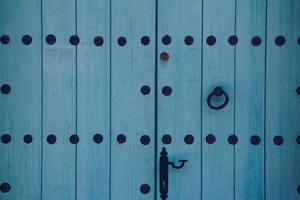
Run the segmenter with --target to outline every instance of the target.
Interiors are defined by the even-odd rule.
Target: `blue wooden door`
[[[92,0],[0,0],[0,159],[0,200],[139,200],[143,199],[200,200],[300,200],[300,4],[299,0]]]

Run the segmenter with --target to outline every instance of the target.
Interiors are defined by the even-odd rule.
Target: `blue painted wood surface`
[[[299,95],[296,91],[300,84],[299,66],[300,62],[300,2],[296,0],[165,0],[161,1],[143,0],[65,0],[41,0],[15,1],[0,0],[0,88],[5,84],[11,85],[11,92],[7,94],[0,93],[0,200],[48,200],[76,199],[80,200],[109,199],[113,200],[126,199],[160,199],[159,189],[159,153],[162,147],[166,147],[171,161],[177,163],[181,159],[187,159],[188,163],[180,170],[169,168],[169,199],[175,200],[190,199],[215,200],[295,200],[300,198]],[[220,111],[213,111],[207,105],[207,97],[216,86],[222,86],[230,97],[229,105]],[[33,42],[27,46],[22,43],[22,36],[29,34]],[[48,45],[46,39],[49,34],[56,35],[56,44]],[[227,138],[234,134],[239,138],[236,145],[230,145]],[[78,45],[72,45],[69,40],[72,35],[78,35],[80,41]],[[51,145],[47,140],[48,134],[56,134],[57,142]],[[162,92],[165,85],[172,88],[171,96],[165,96]],[[73,145],[70,141],[70,135],[79,135],[79,143]],[[235,34],[238,38],[237,45],[230,45],[228,39]],[[216,43],[210,46],[206,42],[210,35],[216,36]],[[172,137],[171,144],[163,144],[162,139],[165,134]],[[34,140],[28,144],[23,141],[24,134],[30,134]],[[213,134],[216,138],[216,143],[208,144],[207,134]],[[172,40],[169,45],[163,44],[162,37],[168,34]],[[94,134],[101,134],[104,140],[97,144],[94,140]],[[103,37],[103,44],[95,46],[95,36]],[[261,142],[257,145],[251,144],[252,136],[258,136]],[[254,36],[259,36],[262,42],[256,46],[252,44]],[[159,57],[163,51],[170,55],[166,62]],[[126,141],[121,145],[117,139],[120,134],[125,135]],[[186,135],[193,135],[193,144],[186,144]],[[120,36],[127,38],[124,46],[118,45]],[[147,146],[141,143],[146,135],[151,139]],[[5,194],[3,184],[10,183],[10,190]],[[187,36],[194,37],[191,45],[186,44]],[[278,45],[280,35],[284,36],[284,44]],[[11,140],[7,145],[5,135],[9,133]],[[6,45],[4,35],[9,35],[10,41]],[[283,144],[277,145],[280,140],[282,136]]]
[[[202,194],[202,199],[209,200],[230,199],[234,199],[234,146],[228,144],[227,139],[230,135],[234,134],[234,107],[235,101],[234,96],[235,92],[234,81],[234,48],[228,45],[227,37],[235,34],[235,0],[212,0],[210,1],[204,1],[203,14],[203,75],[203,84],[202,103],[203,107],[202,112],[202,141],[203,145],[202,150],[202,181],[203,185]],[[216,111],[211,110],[207,105],[206,101],[208,96],[216,86],[221,86],[228,93],[230,100],[228,106],[222,110]],[[213,134],[216,138],[216,142],[213,144],[206,143],[206,135]],[[207,38],[212,35],[216,37],[216,42],[213,46],[209,46],[206,42]]]
[[[5,95],[1,93],[0,98],[0,135],[7,134],[11,135],[11,142],[7,144],[0,142],[0,182],[1,186],[5,182],[10,184],[10,192],[6,193],[0,192],[0,199],[6,200],[27,199],[37,200],[41,199],[41,194],[40,190],[41,182],[41,88],[41,47],[40,43],[41,37],[41,32],[40,1],[36,0],[22,1],[16,1],[2,0],[0,3],[0,35],[9,35],[10,41],[7,45],[0,44],[0,85],[7,84],[11,86],[11,92]],[[32,44],[27,46],[22,43],[22,37],[27,34],[32,36]],[[32,143],[28,144],[23,141],[24,134],[30,134],[33,138]]]
[[[264,174],[265,154],[264,148],[265,136],[264,128],[265,124],[265,56],[266,40],[265,36],[266,30],[266,0],[245,0],[243,1],[237,1],[236,8],[236,34],[239,40],[235,50],[235,128],[235,133],[238,137],[239,141],[235,149],[235,198],[242,200],[263,200],[265,192],[265,178]],[[259,36],[263,42],[258,46],[252,46],[252,38]],[[253,146],[251,140],[258,143]]]
[[[117,200],[122,199],[140,200],[141,199],[153,199],[155,194],[154,167],[155,163],[154,154],[155,136],[154,138],[155,124],[155,25],[155,1],[149,0],[130,0],[126,1],[120,0],[111,0],[111,11],[111,78],[111,166],[111,199]],[[152,190],[147,194],[142,194],[139,187],[144,184],[148,184]],[[140,139],[144,134],[150,137],[150,144],[146,145],[141,144]],[[145,46],[141,44],[141,38],[147,35],[150,39],[150,43]],[[117,143],[117,139],[120,134],[126,135],[126,142],[121,144]],[[151,89],[150,93],[146,95],[141,94],[141,88],[146,85]],[[118,43],[120,37],[126,37],[126,44],[122,47]]]
[[[77,9],[77,33],[81,41],[77,48],[77,132],[80,138],[80,141],[77,147],[77,200],[98,199],[109,199],[110,175],[110,83],[110,0],[101,1],[93,0],[88,1],[84,0],[78,0]],[[94,39],[102,36],[103,42],[102,46],[95,46]],[[98,133],[103,137],[102,143],[95,143],[93,139]]]
[[[76,134],[76,77],[77,73],[76,58],[76,47],[71,45],[69,41],[70,36],[76,35],[76,6],[73,0],[62,1],[57,0],[51,1],[43,1],[42,9],[43,37],[43,63],[42,67],[43,71],[43,122],[42,173],[42,199],[48,200],[75,199],[76,181],[76,145],[70,143],[69,139],[71,135]],[[45,39],[48,34],[52,34],[56,36],[56,43],[52,45],[45,44]],[[47,141],[47,137],[51,134],[55,135],[57,139],[56,143],[50,145]]]
[[[278,200],[285,199],[299,199],[300,191],[300,146],[296,143],[296,139],[299,135],[300,127],[300,119],[299,110],[300,112],[299,96],[296,92],[297,87],[299,87],[300,79],[300,40],[298,39],[300,36],[300,2],[296,0],[285,1],[281,0],[275,0],[273,1],[268,1],[267,22],[267,57],[266,80],[266,173],[266,199]],[[285,43],[281,46],[274,44],[278,36],[285,36]],[[277,136],[283,137],[283,144],[279,146],[274,144],[273,139]]]
[[[201,74],[201,67],[202,25],[202,1],[192,0],[180,1],[182,0],[168,0],[164,1],[158,1],[158,19],[157,24],[158,28],[157,75],[157,136],[158,152],[165,146],[169,154],[169,160],[178,164],[179,159],[187,159],[188,163],[181,169],[169,169],[169,199],[177,200],[186,199],[201,199],[201,91],[202,81]],[[173,141],[169,144],[164,144],[161,139],[166,135],[170,135]],[[165,96],[162,89],[168,86],[173,90],[170,96]],[[185,144],[185,137],[188,135],[192,135],[194,139],[193,144]],[[160,59],[160,54],[166,51],[169,55],[169,60],[165,61]],[[193,37],[193,42],[190,46],[184,42],[187,36]],[[167,45],[162,43],[167,34],[171,39],[171,44]],[[156,199],[160,199],[159,192]]]

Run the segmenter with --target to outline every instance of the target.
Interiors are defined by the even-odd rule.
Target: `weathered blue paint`
[[[77,9],[77,33],[81,41],[77,48],[77,132],[80,138],[80,141],[77,147],[77,200],[100,199],[109,199],[110,175],[110,83],[110,0],[100,1],[94,0],[90,1],[82,0],[78,0]],[[96,46],[93,39],[98,36],[103,37],[103,46]],[[95,134],[101,134],[103,138],[103,142],[96,144],[93,139]]]
[[[43,72],[42,81],[43,79],[43,122],[42,173],[42,199],[48,200],[75,199],[76,179],[76,145],[69,143],[69,137],[76,133],[76,77],[77,73],[76,66],[76,47],[71,45],[69,41],[70,36],[76,35],[76,6],[73,0],[62,1],[57,0],[51,1],[43,1],[42,8],[43,62],[42,66]],[[49,34],[54,34],[57,39],[56,43],[53,45],[46,44],[44,38]],[[56,144],[48,144],[46,137],[50,134],[56,135],[57,139]]]
[[[202,175],[202,199],[209,200],[230,199],[234,199],[234,146],[228,144],[227,139],[230,135],[234,134],[234,106],[235,102],[234,71],[235,67],[234,56],[234,47],[228,45],[228,37],[235,34],[235,0],[205,0],[203,6],[203,60],[202,64],[203,68],[203,83],[202,104],[203,108],[202,113]],[[230,100],[228,105],[222,110],[216,111],[212,110],[207,106],[206,101],[208,96],[216,86],[221,86],[228,93]],[[205,142],[207,134],[214,134],[217,140],[214,144],[209,144]],[[205,42],[210,35],[216,36],[217,41],[212,47]]]
[[[300,45],[296,42],[300,35],[300,2],[295,0],[285,1],[279,0],[269,1],[268,0],[267,23],[267,52],[266,81],[266,186],[266,199],[278,200],[283,199],[299,199],[300,195],[297,191],[297,188],[300,184],[300,145],[296,143],[296,138],[300,131],[300,117],[299,113],[300,109],[300,96],[295,92],[300,83]],[[279,47],[275,43],[275,38],[280,35],[284,36],[286,41],[284,45]],[[284,141],[282,145],[278,146],[273,143],[274,136],[282,136]]]
[[[169,160],[176,163],[183,158],[189,160],[182,169],[169,169],[169,199],[177,200],[184,199],[201,199],[201,85],[201,47],[202,43],[201,38],[202,28],[201,24],[202,14],[202,1],[194,0],[188,0],[184,1],[178,0],[172,1],[158,1],[158,19],[157,23],[158,27],[157,76],[157,138],[158,150],[160,151],[162,147],[165,147],[169,153]],[[173,138],[171,144],[165,144],[161,141],[164,135],[169,135]],[[194,143],[190,145],[186,144],[184,140],[186,135],[192,135],[194,138]],[[165,86],[172,88],[172,92],[170,96],[166,96],[161,92]],[[160,59],[160,54],[166,51],[169,55],[169,60],[165,61]],[[164,45],[162,40],[168,34],[172,40],[169,45]],[[187,46],[184,39],[188,36],[193,36],[193,44]],[[158,200],[160,195],[158,192],[157,196]],[[158,181],[157,185],[160,185]]]
[[[264,180],[265,160],[264,154],[265,130],[264,132],[265,120],[265,115],[264,111],[265,101],[265,54],[266,40],[265,36],[266,32],[266,0],[246,0],[244,1],[237,1],[236,8],[236,34],[239,38],[239,42],[236,46],[235,53],[235,116],[235,134],[239,137],[239,141],[235,148],[235,198],[238,200],[263,200],[265,188]],[[258,46],[253,46],[251,41],[254,36],[259,36],[263,42]],[[255,145],[251,144],[251,138],[257,136],[261,139],[259,144]],[[258,140],[253,142],[259,142]]]
[[[0,5],[0,87],[7,83],[12,88],[9,94],[0,93],[0,200],[55,200],[70,199],[87,200],[102,199],[120,200],[160,199],[159,158],[162,147],[166,147],[170,161],[178,165],[181,158],[189,161],[180,169],[169,168],[168,199],[177,200],[187,199],[216,200],[295,200],[300,198],[300,150],[296,140],[300,133],[299,96],[296,91],[300,84],[300,27],[300,2],[296,0],[151,0],[65,0],[26,0],[1,0]],[[207,98],[216,86],[222,86],[229,96],[229,104],[223,109],[216,111],[210,109],[207,104]],[[52,133],[58,138],[54,144],[49,144],[46,137]],[[237,135],[237,145],[228,144],[229,135]],[[69,40],[72,35],[78,35],[79,45],[72,45]],[[32,36],[32,43],[25,45],[21,38],[25,35]],[[34,140],[28,144],[23,141],[24,134],[31,134]],[[45,40],[49,34],[55,35],[56,41],[51,45]],[[80,139],[78,144],[71,144],[70,136],[76,134]],[[276,145],[273,141],[276,136],[283,137],[283,145]],[[163,135],[171,135],[171,144],[163,144]],[[117,138],[121,134],[125,135],[126,141],[120,145]],[[214,97],[212,103],[222,103],[223,97]],[[10,183],[10,190],[5,194],[4,182]],[[210,138],[206,137],[212,133],[217,140],[212,144]],[[238,37],[237,45],[228,44],[234,42],[234,35]],[[4,134],[10,134],[11,142],[4,138]],[[3,35],[8,35],[10,39],[7,45]],[[96,143],[93,136],[97,134],[101,135]]]
[[[0,143],[0,184],[6,182],[10,184],[11,188],[10,193],[4,193],[0,192],[0,199],[10,200],[23,199],[28,199],[37,200],[41,199],[40,191],[41,181],[41,86],[41,47],[40,43],[41,39],[41,31],[40,0],[18,1],[1,0],[0,3],[0,35],[6,34],[10,36],[10,42],[6,45],[0,44],[0,85],[7,84],[11,85],[11,92],[6,95],[0,94],[0,135],[5,134],[11,135],[11,142],[7,144]],[[30,33],[33,39],[32,44],[28,47],[21,42],[22,36]],[[24,143],[23,138],[24,134],[31,134],[33,138],[32,143],[28,144]]]
[[[155,194],[154,167],[155,163],[154,154],[155,139],[154,135],[155,127],[155,45],[155,1],[151,0],[130,0],[126,1],[120,0],[111,0],[111,16],[112,14],[111,24],[111,128],[111,199],[115,200],[122,199],[140,200],[141,199],[153,199]],[[148,184],[152,190],[147,194],[142,194],[139,187],[144,184]],[[151,142],[147,145],[140,144],[140,137],[144,135],[149,135]],[[143,36],[147,36],[151,39],[149,45],[145,46],[140,43]],[[145,85],[150,86],[150,93],[146,95],[141,94],[141,88]],[[122,144],[117,143],[117,137],[121,134],[126,135],[126,142]],[[126,44],[122,47],[118,43],[120,37],[126,37]],[[123,46],[122,40],[119,41]]]

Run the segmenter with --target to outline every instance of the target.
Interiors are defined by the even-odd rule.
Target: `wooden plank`
[[[129,0],[125,1],[121,0],[112,0],[111,5],[112,14],[111,55],[111,77],[111,127],[112,131],[111,144],[111,200],[126,199],[153,199],[155,193],[154,154],[155,136],[154,138],[155,120],[155,81],[155,12],[156,8],[155,1],[151,0]],[[140,188],[144,183],[151,187],[149,193],[145,195],[140,192]],[[144,134],[150,137],[150,144],[146,145],[141,144],[140,139]],[[146,45],[141,44],[141,38],[147,35],[150,39],[150,43]],[[126,137],[126,142],[119,144],[117,138],[121,142],[125,139],[121,134]],[[150,88],[150,93],[146,95],[141,94],[141,87],[143,92],[147,93]],[[144,186],[142,189],[147,192],[148,187]],[[124,37],[127,39],[125,44]],[[147,39],[143,41],[147,43]],[[121,47],[118,42],[122,45]]]
[[[251,200],[255,199],[260,200],[264,199],[264,137],[264,122],[265,82],[265,49],[266,1],[256,0],[247,0],[243,1],[237,1],[236,28],[236,34],[239,39],[236,49],[236,65],[235,88],[235,132],[239,138],[239,142],[235,149],[235,198],[242,200]],[[252,39],[259,36],[263,42],[257,46],[252,45]]]
[[[71,45],[69,41],[69,37],[76,34],[75,7],[75,1],[71,0],[62,1],[58,0],[51,1],[43,1],[43,40],[50,34],[56,35],[56,43],[52,45],[47,44],[44,40],[43,55],[43,135],[44,139],[43,150],[43,181],[42,196],[43,200],[48,200],[75,199],[75,184],[76,178],[75,173],[76,169],[75,160],[75,155],[76,145],[70,143],[69,138],[71,135],[76,134],[76,47]],[[49,144],[47,141],[49,134],[55,135],[57,139],[54,144]]]
[[[157,90],[157,96],[158,100],[157,109],[157,133],[158,155],[162,147],[166,147],[169,154],[169,159],[177,164],[179,159],[187,159],[188,163],[180,170],[169,168],[169,199],[175,200],[178,199],[201,199],[201,79],[201,72],[202,18],[202,1],[194,0],[188,0],[184,1],[178,0],[167,0],[165,1],[158,1],[158,39]],[[162,92],[167,85],[172,89],[172,93],[168,97]],[[166,51],[169,55],[169,60],[165,61],[160,59],[160,54]],[[169,134],[172,138],[172,142],[168,145],[161,140]],[[166,45],[168,43],[166,35],[170,35],[171,43]],[[159,192],[156,199],[160,199]],[[193,144],[186,144],[185,139],[188,142]],[[157,185],[160,185],[158,177]],[[166,40],[166,44],[162,43]]]
[[[299,199],[299,195],[300,175],[299,171],[300,163],[300,150],[299,146],[296,142],[296,137],[299,136],[300,126],[300,119],[299,110],[300,112],[299,95],[295,92],[300,83],[300,49],[296,39],[300,37],[300,2],[295,0],[285,1],[281,0],[268,1],[268,23],[267,27],[268,35],[267,53],[266,112],[266,134],[267,138],[266,171],[266,199],[278,200],[285,199]],[[275,136],[281,136],[283,139],[283,145],[276,145],[273,141]],[[281,43],[282,40],[276,38],[281,35],[285,37],[285,44]],[[275,42],[280,43],[283,45],[279,46]],[[278,137],[276,142],[281,142]]]
[[[228,143],[228,137],[234,133],[234,70],[235,66],[234,57],[234,47],[228,44],[228,37],[235,34],[235,0],[210,0],[204,1],[203,14],[203,99],[202,124],[203,122],[202,133],[202,138],[203,144],[202,153],[203,157],[202,162],[202,198],[207,200],[234,199],[234,146]],[[210,109],[207,105],[207,98],[216,86],[221,86],[229,94],[229,104],[223,110],[215,111]],[[212,144],[207,144],[206,139],[209,134],[213,134],[216,138],[216,142]],[[216,43],[211,46],[207,44],[207,38],[213,35],[216,39]],[[213,141],[211,137],[208,137],[209,141]],[[208,40],[213,44],[213,39]],[[216,98],[215,103],[220,103]]]
[[[1,85],[8,84],[12,90],[7,94],[0,93],[0,132],[2,143],[0,140],[0,199],[10,200],[23,199],[28,199],[37,200],[41,199],[40,193],[41,181],[41,77],[41,47],[40,42],[41,32],[40,1],[36,0],[22,1],[1,0],[0,5],[0,34],[3,43],[0,46],[0,85],[1,89],[6,89]],[[30,35],[32,39],[32,43],[27,45],[22,44],[22,39],[23,35]],[[33,139],[31,144],[29,136],[26,144],[23,139],[25,134],[29,134]],[[11,139],[9,143],[5,144],[6,140],[4,134],[9,134]],[[9,36],[9,43],[3,44],[7,41],[3,35]],[[11,186],[8,192],[8,185],[2,184],[7,183]]]
[[[77,200],[98,199],[109,199],[110,175],[109,177],[110,165],[110,1],[84,0],[78,0],[77,19],[78,35],[80,36],[81,42],[78,47],[77,52],[78,73],[77,74],[77,96],[78,120],[77,118],[78,133],[80,140],[78,145],[77,168]],[[101,135],[103,139],[101,142]]]

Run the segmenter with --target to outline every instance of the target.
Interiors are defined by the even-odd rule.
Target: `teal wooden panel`
[[[239,141],[235,149],[235,199],[246,200],[264,200],[264,152],[264,123],[265,83],[265,47],[266,1],[258,0],[246,0],[242,1],[237,1],[236,10],[236,34],[239,38],[236,48],[235,99],[235,134],[239,137]],[[258,46],[252,45],[252,39],[257,36],[261,37],[262,43]],[[255,145],[250,142],[252,141],[257,142],[260,140],[259,144]],[[259,137],[256,141],[255,139]]]
[[[266,199],[278,200],[285,199],[295,200],[300,198],[300,174],[299,170],[300,164],[300,146],[296,142],[296,138],[300,132],[300,118],[299,111],[300,111],[299,96],[296,92],[296,88],[300,86],[300,48],[298,39],[300,35],[300,2],[295,0],[285,1],[281,0],[268,1],[267,32],[267,61],[266,94],[266,138],[267,142],[266,165]],[[281,136],[283,139],[283,145],[275,145],[273,142],[275,136]],[[285,43],[280,46],[276,45],[275,41],[280,45],[280,39],[275,39],[280,35],[285,37]]]
[[[41,174],[41,71],[41,49],[40,41],[41,33],[40,0],[17,1],[3,0],[0,3],[0,36],[4,35],[8,35],[10,39],[9,43],[5,45],[0,43],[0,87],[4,84],[8,84],[11,88],[11,92],[7,94],[0,93],[0,132],[1,140],[5,142],[5,139],[1,137],[5,134],[10,134],[11,140],[7,145],[0,141],[0,180],[1,190],[3,182],[10,184],[10,191],[6,193],[0,192],[0,199],[8,200],[25,199],[40,200]],[[25,46],[22,42],[23,35],[30,35],[32,38],[32,43]],[[30,134],[34,140],[30,143],[24,143],[23,138],[25,134]]]
[[[228,37],[235,34],[235,0],[208,0],[204,1],[203,14],[203,91],[202,132],[202,139],[203,143],[202,154],[202,184],[202,198],[206,200],[234,199],[234,146],[228,143],[228,137],[234,133],[234,86],[234,70],[235,66],[234,57],[235,48],[228,44]],[[215,111],[211,110],[207,105],[207,98],[216,86],[221,86],[228,93],[230,100],[228,105],[223,110]],[[207,144],[206,139],[208,134],[213,134],[217,141],[213,144]],[[206,42],[207,38],[212,35],[216,38],[216,43],[210,47]]]
[[[194,0],[189,0],[183,1],[179,0],[158,1],[158,26],[157,79],[157,131],[158,157],[157,168],[159,169],[159,154],[163,146],[167,148],[170,161],[178,163],[178,160],[187,159],[188,163],[180,170],[169,168],[169,199],[175,200],[186,199],[201,199],[201,83],[201,65],[202,27],[201,23],[202,15],[202,1]],[[170,135],[173,141],[169,144],[164,144],[161,139],[166,135]],[[165,96],[162,92],[167,85],[171,88],[172,92],[169,96]],[[191,144],[185,143],[185,136],[192,135],[195,141]],[[166,51],[169,55],[169,60],[165,61],[160,59],[160,54]],[[168,45],[163,44],[162,40],[167,35],[171,36],[171,43]],[[187,36],[193,37],[193,43],[188,46],[185,42]],[[159,188],[158,189],[157,199],[160,199]],[[157,184],[159,187],[159,170],[158,171],[158,180]]]
[[[110,184],[109,180],[110,162],[110,1],[84,0],[78,0],[77,19],[77,28],[81,41],[77,49],[77,99],[77,110],[78,117],[77,121],[78,133],[80,140],[77,151],[77,200],[109,199],[109,190]],[[99,36],[103,38],[103,42],[102,46],[96,46],[93,39]],[[101,134],[104,140],[100,143],[96,143],[93,138],[97,134]],[[100,43],[101,45],[101,39],[98,39]]]
[[[155,12],[156,8],[155,1],[149,0],[129,0],[125,1],[121,0],[111,0],[111,26],[112,30],[111,37],[111,71],[111,139],[111,200],[126,199],[153,199],[155,193],[154,154],[155,136],[154,138],[155,120],[155,81]],[[149,193],[145,195],[140,192],[140,186],[147,183],[151,189]],[[140,139],[144,134],[150,137],[150,144],[146,145],[141,144]],[[145,96],[140,92],[141,88],[146,85],[150,88],[151,92]],[[144,36],[148,36],[151,42],[147,45],[141,45],[141,38]],[[118,135],[121,141],[125,138],[121,136],[122,133],[126,138],[126,142],[121,144],[117,142]],[[145,86],[143,91],[146,94],[148,89]],[[122,37],[126,38],[127,43],[124,45],[125,40]],[[122,45],[121,47],[118,42]]]
[[[48,200],[75,199],[75,185],[76,179],[75,175],[76,169],[76,154],[75,156],[76,145],[70,143],[69,138],[72,134],[76,134],[76,47],[69,44],[69,37],[76,34],[76,20],[75,1],[71,0],[62,1],[58,0],[51,1],[43,1],[42,13],[43,21],[43,136],[44,140],[43,147],[43,159],[42,196],[43,200]],[[56,43],[52,45],[46,44],[45,39],[50,34],[56,35]],[[57,138],[56,144],[48,144],[47,139],[49,134],[54,134]]]

